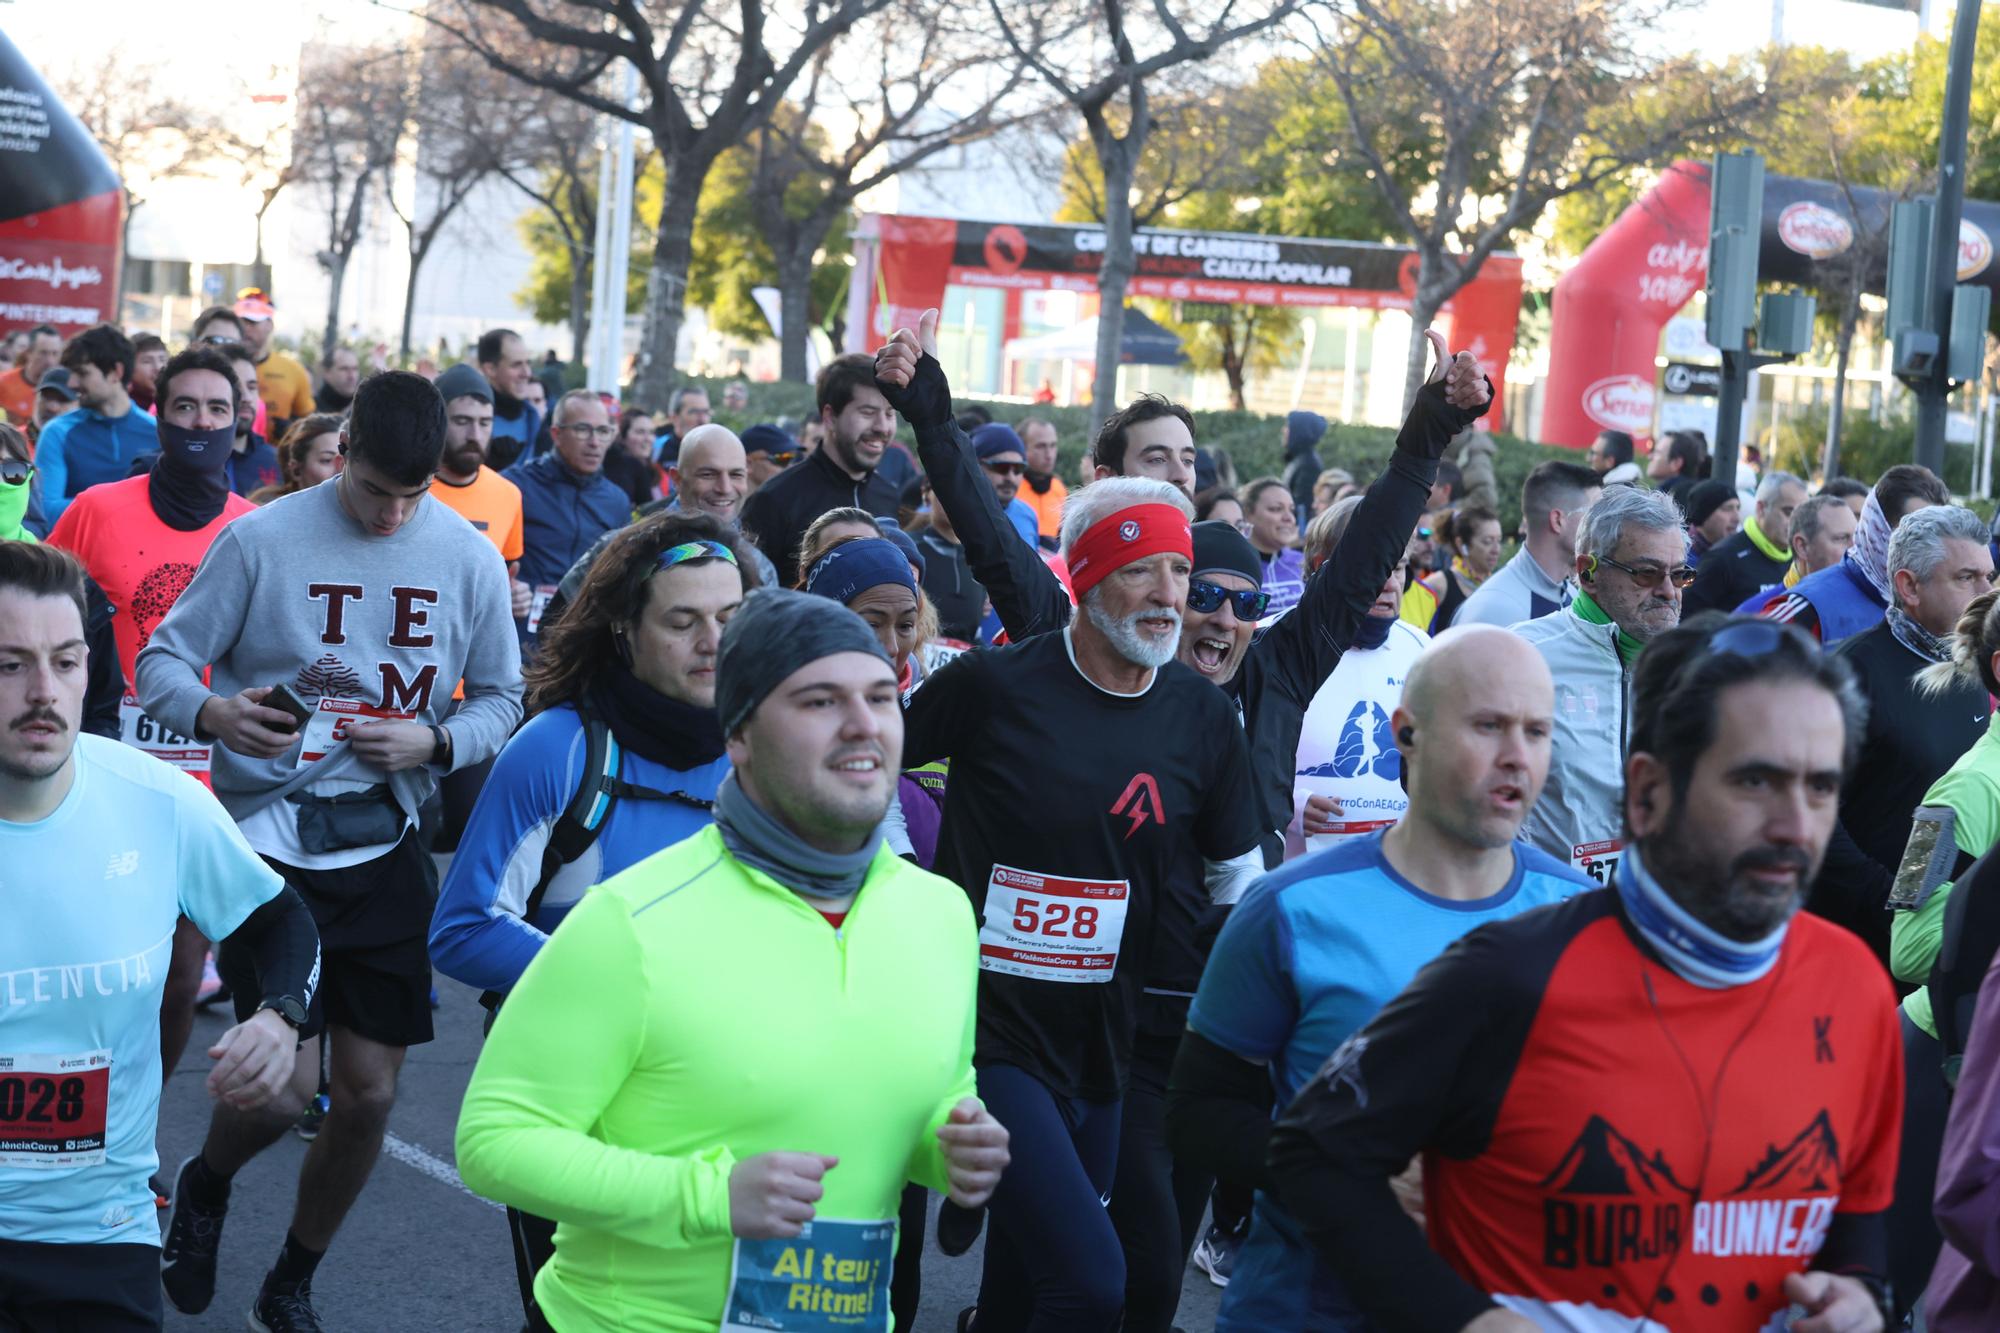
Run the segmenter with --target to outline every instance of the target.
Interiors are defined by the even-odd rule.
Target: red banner
[[[115,297],[121,202],[119,192],[113,192],[0,223],[0,328],[50,323],[67,337],[98,323],[116,322]]]

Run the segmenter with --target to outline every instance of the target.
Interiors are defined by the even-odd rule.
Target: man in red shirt
[[[1491,1333],[1664,1328],[1880,1333],[1888,1320],[1885,1210],[1892,1196],[1902,1107],[1901,1054],[1890,982],[1861,940],[1800,909],[1834,824],[1842,778],[1855,759],[1865,709],[1847,664],[1783,625],[1708,614],[1655,640],[1636,666],[1624,802],[1628,843],[1610,887],[1469,933],[1328,1060],[1274,1130],[1270,1156],[1277,1197],[1368,1319],[1387,1327]],[[1420,1156],[1428,1242],[1397,1204],[1390,1182]]]
[[[85,489],[64,510],[48,540],[76,555],[116,609],[112,622],[125,675],[121,739],[208,782],[210,747],[194,738],[175,734],[146,715],[133,695],[132,669],[142,649],[190,580],[222,527],[257,507],[229,490],[224,469],[233,447],[240,390],[229,360],[211,346],[196,344],[169,361],[156,382],[161,455],[150,473]],[[170,1077],[189,1038],[208,943],[190,920],[178,921],[161,1016],[163,1077]]]
[[[63,338],[52,325],[41,324],[28,331],[27,348],[19,365],[0,373],[0,412],[5,412],[10,423],[25,428],[34,422],[35,393],[42,376],[58,364],[63,345]]]

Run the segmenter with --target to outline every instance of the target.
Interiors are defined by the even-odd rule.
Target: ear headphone
[[[625,629],[614,627],[612,631],[615,649],[622,663],[629,668],[633,665],[633,655]]]
[[[1583,572],[1586,577],[1595,578],[1598,571],[1599,563],[1598,557],[1593,555],[1586,557],[1586,564]]]
[[[1406,746],[1413,743],[1414,731],[1413,727],[1406,725],[1398,730],[1397,737],[1399,743]]]

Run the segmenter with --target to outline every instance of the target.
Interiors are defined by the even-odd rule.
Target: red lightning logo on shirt
[[[1143,772],[1135,775],[1110,811],[1114,815],[1122,815],[1131,820],[1131,826],[1124,835],[1127,841],[1150,819],[1164,826],[1165,820],[1163,804],[1158,787],[1152,775]]]

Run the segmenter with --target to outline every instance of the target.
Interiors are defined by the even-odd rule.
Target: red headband
[[[1190,520],[1178,507],[1165,503],[1144,503],[1116,511],[1089,527],[1067,554],[1072,589],[1079,600],[1093,587],[1121,567],[1157,554],[1174,553],[1192,560],[1192,538]]]

